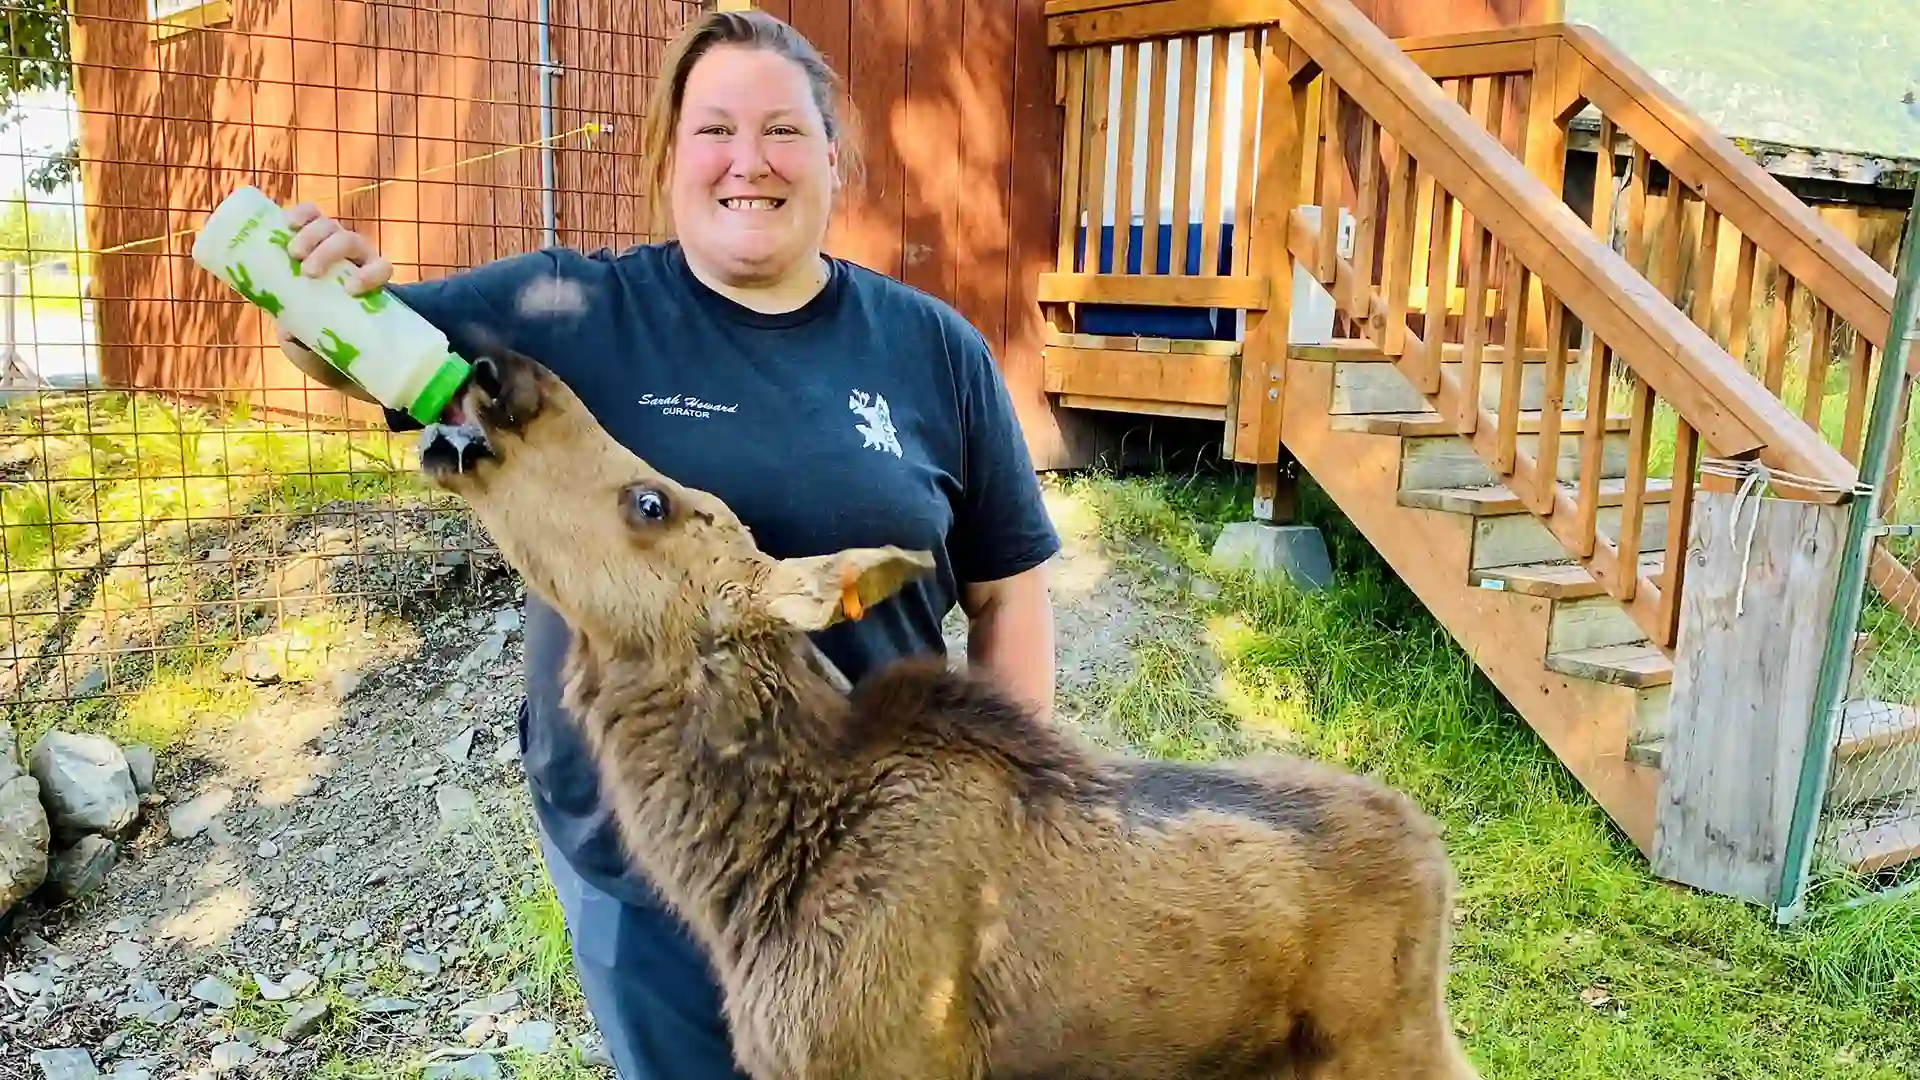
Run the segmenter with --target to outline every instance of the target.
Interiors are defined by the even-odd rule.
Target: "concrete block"
[[[1332,583],[1330,559],[1323,535],[1316,527],[1305,525],[1275,525],[1254,521],[1242,521],[1226,525],[1209,555],[1216,565],[1234,568],[1249,568],[1262,575],[1280,572],[1302,589],[1316,592]]]

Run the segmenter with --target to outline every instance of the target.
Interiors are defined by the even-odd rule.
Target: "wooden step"
[[[1895,868],[1920,858],[1920,793],[1909,793],[1906,798],[1887,805],[1840,816],[1833,855],[1855,872],[1868,875]]]
[[[1401,490],[1396,500],[1403,506],[1481,517],[1521,514],[1528,511],[1516,494],[1502,484]],[[1618,507],[1625,500],[1625,478],[1603,478],[1598,486],[1598,498],[1602,507]],[[1671,480],[1653,477],[1647,481],[1644,502],[1649,505],[1668,502],[1671,492]],[[1559,487],[1571,497],[1577,495],[1577,486],[1562,483]]]
[[[1340,415],[1330,419],[1335,430],[1414,438],[1458,435],[1453,419],[1427,410],[1414,412],[1394,412]],[[1520,434],[1538,434],[1543,412],[1534,410],[1518,413],[1517,429]],[[1562,431],[1578,434],[1586,422],[1585,411],[1563,412]],[[1624,432],[1630,429],[1630,415],[1616,414],[1607,418],[1604,429],[1610,432]]]
[[[1842,703],[1839,735],[1830,772],[1826,805],[1831,814],[1855,813],[1871,817],[1864,803],[1902,798],[1920,789],[1920,709],[1891,702],[1857,699]],[[1661,765],[1666,727],[1663,721],[1657,728],[1637,735],[1628,749],[1631,759],[1657,769]]]
[[[1605,594],[1605,588],[1578,564],[1562,561],[1485,568],[1471,574],[1473,583],[1483,588],[1494,588],[1556,600],[1577,600]],[[1640,564],[1641,574],[1657,578],[1664,570],[1664,550],[1642,554]]]
[[[1528,511],[1510,490],[1502,486],[1400,491],[1397,496],[1400,505],[1472,516],[1474,541],[1471,569],[1538,563],[1566,558],[1566,549],[1541,520]],[[1648,483],[1637,550],[1644,553],[1665,549],[1671,482],[1657,479]],[[1601,483],[1600,508],[1596,516],[1599,532],[1611,541],[1618,541],[1624,480]],[[1562,488],[1571,494],[1574,489],[1563,484]]]
[[[1297,360],[1334,365],[1333,392],[1329,412],[1335,415],[1377,413],[1415,413],[1429,410],[1429,403],[1378,348],[1360,339],[1339,339],[1325,344],[1290,346],[1290,356]],[[1544,405],[1545,372],[1544,349],[1524,350],[1520,409],[1537,411]],[[1487,346],[1481,371],[1480,400],[1484,408],[1498,409],[1506,354],[1503,346]],[[1577,354],[1570,353],[1562,407],[1576,411],[1583,407],[1585,388],[1585,365]],[[1442,361],[1457,373],[1462,352],[1459,345],[1448,345]]]
[[[1400,485],[1407,488],[1471,487],[1498,484],[1501,479],[1465,436],[1402,436]],[[1576,428],[1560,432],[1556,462],[1556,479],[1563,484],[1578,484],[1584,456],[1583,433]],[[1623,478],[1629,470],[1629,435],[1623,430],[1603,434],[1600,446],[1600,477]],[[1534,459],[1541,455],[1541,435],[1522,432],[1515,439],[1517,451]]]
[[[1547,650],[1549,654],[1572,652],[1615,645],[1637,644],[1647,641],[1646,633],[1631,617],[1625,608],[1610,596],[1600,595],[1576,600],[1554,602],[1548,628]]]
[[[1457,434],[1453,421],[1429,410],[1424,412],[1348,414],[1331,418],[1334,429],[1402,438],[1400,486],[1407,488],[1440,488],[1486,486],[1500,481],[1468,439]],[[1556,474],[1560,482],[1572,484],[1580,480],[1586,413],[1577,411],[1563,414]],[[1632,418],[1621,413],[1607,417],[1603,426],[1601,478],[1624,477],[1628,470],[1628,435]],[[1518,448],[1530,457],[1539,454],[1541,411],[1521,412],[1517,418]]]
[[[1548,655],[1546,665],[1549,669],[1565,675],[1639,689],[1671,684],[1673,664],[1664,653],[1649,644],[1625,644]]]
[[[1292,358],[1312,362],[1332,362],[1394,364],[1399,359],[1383,353],[1376,344],[1364,338],[1334,338],[1321,344],[1290,344],[1288,353]],[[1457,343],[1444,343],[1442,347],[1442,364],[1457,364],[1463,361],[1464,345]],[[1508,352],[1503,344],[1486,344],[1482,349],[1483,363],[1503,363]],[[1545,348],[1530,347],[1522,350],[1522,362],[1528,364],[1545,364]],[[1579,354],[1569,352],[1570,365]]]

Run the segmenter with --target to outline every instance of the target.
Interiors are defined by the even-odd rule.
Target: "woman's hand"
[[[286,209],[287,222],[296,231],[287,248],[290,255],[301,260],[302,273],[315,279],[331,271],[337,262],[345,261],[354,269],[347,281],[349,292],[357,296],[382,287],[392,278],[393,266],[365,236],[341,226],[311,202],[300,203]],[[374,397],[295,338],[282,326],[276,325],[277,340],[284,354],[304,373],[330,388],[370,402]]]

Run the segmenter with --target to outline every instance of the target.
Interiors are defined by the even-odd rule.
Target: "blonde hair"
[[[770,50],[800,66],[808,80],[814,101],[824,121],[826,136],[837,148],[837,171],[843,187],[853,188],[864,175],[858,151],[857,121],[842,80],[808,39],[787,23],[762,11],[712,11],[690,22],[668,48],[650,95],[641,135],[642,186],[649,203],[650,229],[657,236],[672,236],[674,229],[667,191],[673,145],[688,76],[698,61],[716,46],[730,45]]]

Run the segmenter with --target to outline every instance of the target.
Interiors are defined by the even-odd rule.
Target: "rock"
[[[134,823],[139,812],[139,798],[126,757],[112,741],[100,736],[52,730],[38,740],[28,761],[29,772],[39,782],[41,800],[46,809],[55,839],[68,844],[89,833],[117,836]]]
[[[17,742],[17,735],[10,723],[0,719],[0,786],[26,773],[20,757]]]
[[[100,1074],[89,1052],[78,1048],[57,1049],[37,1051],[30,1055],[29,1061],[38,1067],[45,1080],[97,1080]]]
[[[301,1002],[291,1011],[279,1035],[280,1040],[289,1044],[297,1044],[316,1033],[330,1012],[330,1000],[324,997],[318,997]]]
[[[476,729],[470,724],[440,747],[440,752],[450,761],[457,764],[466,762],[470,756]]]
[[[234,1041],[221,1044],[213,1048],[210,1063],[216,1074],[228,1073],[253,1062],[257,1057],[257,1051],[245,1042]]]
[[[224,788],[214,788],[172,808],[167,815],[168,834],[177,839],[190,839],[206,831],[216,817],[226,809],[235,794],[231,790]]]
[[[128,940],[120,940],[110,947],[108,955],[110,960],[122,967],[132,970],[140,967],[144,959],[144,950],[139,943]]]
[[[299,997],[319,984],[319,978],[303,970],[296,968],[288,973],[286,977],[280,980],[280,988],[291,997]]]
[[[213,976],[206,976],[193,986],[190,992],[193,997],[221,1009],[233,1008],[238,1002],[238,992],[229,984]]]
[[[49,871],[48,849],[51,838],[50,825],[41,799],[39,782],[30,775],[20,774],[0,783],[0,917],[42,886]],[[4,771],[9,758],[0,758],[0,771]],[[7,727],[0,721],[0,730]]]
[[[141,796],[155,794],[156,755],[153,749],[142,744],[133,744],[125,748],[123,753],[127,761],[137,794]]]
[[[456,677],[464,676],[491,665],[498,661],[502,655],[506,642],[506,632],[501,630],[494,630],[460,662],[455,671]]]
[[[407,999],[384,996],[367,998],[359,1003],[362,1011],[374,1014],[390,1014],[416,1011],[423,1007],[421,1003]]]
[[[438,976],[442,969],[442,962],[440,957],[432,953],[409,951],[401,958],[401,966],[417,973],[424,979],[430,981]]]
[[[442,830],[452,831],[467,827],[478,809],[475,797],[471,792],[456,785],[440,785],[434,793]]]
[[[332,688],[335,698],[341,702],[353,696],[363,681],[357,672],[349,671],[337,671],[332,674],[331,678]]]
[[[533,1055],[543,1055],[551,1048],[558,1035],[557,1027],[551,1021],[537,1020],[529,1020],[517,1025],[507,1037],[507,1044],[510,1048],[521,1049]]]
[[[100,1074],[90,1052],[82,1048],[61,1048],[34,1052],[29,1058],[30,1062],[39,1067],[45,1080],[95,1080]]]
[[[504,1072],[491,1054],[478,1053],[455,1062],[430,1066],[423,1071],[424,1080],[498,1080],[504,1076]]]
[[[104,883],[118,856],[118,844],[100,835],[82,836],[73,846],[62,851],[51,860],[48,872],[48,884],[56,897],[63,900],[72,900],[91,892]]]
[[[614,1063],[602,1039],[596,1032],[582,1037],[576,1041],[576,1048],[580,1055],[582,1063],[591,1067],[613,1069]]]

